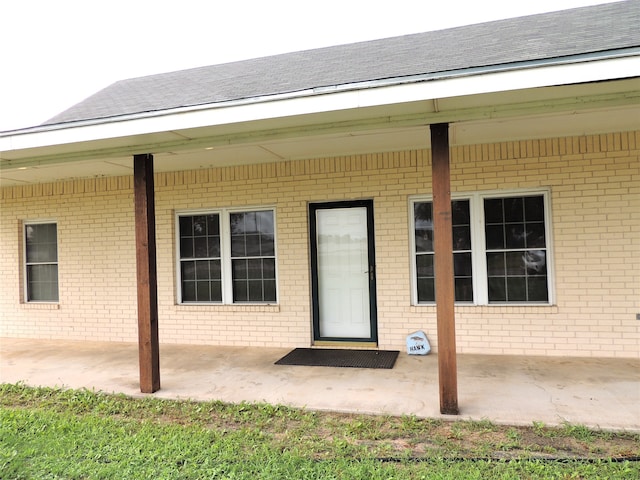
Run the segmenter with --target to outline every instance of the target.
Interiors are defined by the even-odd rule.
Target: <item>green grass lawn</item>
[[[226,404],[219,402],[170,401],[151,398],[136,399],[87,391],[27,387],[23,385],[1,384],[0,389],[0,479],[201,479],[208,478],[251,479],[355,479],[436,478],[440,479],[541,478],[577,479],[588,478],[626,479],[640,478],[640,435],[589,430],[582,426],[568,425],[553,429],[538,422],[529,427],[498,426],[488,421],[449,422],[411,417],[392,417],[323,413],[262,404]]]

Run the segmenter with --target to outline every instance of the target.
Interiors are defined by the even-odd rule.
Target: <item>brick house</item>
[[[640,358],[640,267],[640,13],[640,1],[627,1],[125,80],[120,81],[37,127],[0,133],[1,188],[0,231],[0,336],[132,342],[138,338],[140,280],[136,277],[136,232],[134,156],[153,166],[156,243],[158,330],[163,343],[288,347],[354,344],[402,350],[407,333],[423,329],[437,345],[436,256],[434,225],[439,221],[433,184],[449,189],[456,351],[466,353]],[[433,141],[448,151],[449,178],[433,169]]]

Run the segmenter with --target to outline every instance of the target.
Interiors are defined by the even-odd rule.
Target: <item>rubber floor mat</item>
[[[392,369],[400,351],[374,350],[366,350],[324,349],[296,348],[274,363],[280,365],[316,366],[335,367],[367,368],[380,369]]]

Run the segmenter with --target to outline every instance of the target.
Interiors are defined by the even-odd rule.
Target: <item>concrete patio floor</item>
[[[288,349],[174,345],[161,345],[161,390],[152,395],[159,398],[205,400],[218,400],[226,402],[265,402],[317,410],[398,415],[451,419],[489,420],[499,424],[530,425],[535,421],[557,426],[565,422],[610,430],[640,431],[640,360],[626,359],[557,358],[471,355],[458,355],[458,380],[459,416],[446,416],[439,413],[437,355],[411,356],[401,351],[394,368],[389,370],[288,366],[273,365],[275,361],[287,353]],[[27,385],[91,389],[140,397],[137,344],[1,338],[0,343],[0,383],[23,382]]]

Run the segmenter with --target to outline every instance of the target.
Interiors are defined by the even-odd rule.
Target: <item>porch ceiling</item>
[[[0,187],[90,177],[130,175],[133,169],[132,155],[138,153],[154,153],[156,171],[170,171],[326,157],[423,148],[429,147],[428,124],[449,121],[451,145],[460,145],[634,130],[640,127],[640,78],[613,81],[465,95],[336,110],[331,108],[331,95],[316,96],[329,104],[323,111],[260,119],[167,129],[162,129],[162,118],[158,119],[156,127],[150,131],[133,135],[125,134],[128,121],[114,122],[113,133],[96,139],[39,146],[21,145],[21,135],[10,138],[12,147],[0,149]],[[37,129],[28,135],[38,135]],[[63,136],[67,129],[58,131]]]

